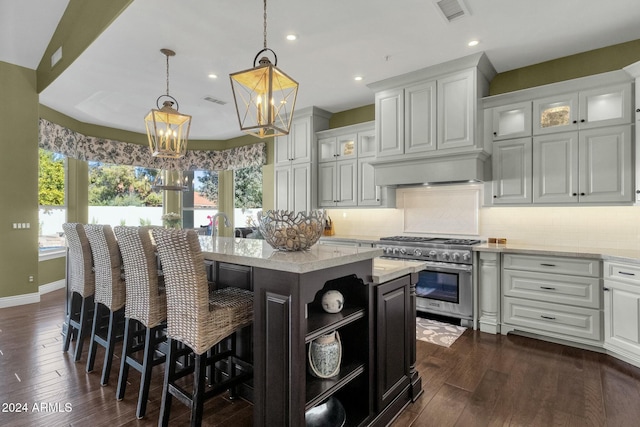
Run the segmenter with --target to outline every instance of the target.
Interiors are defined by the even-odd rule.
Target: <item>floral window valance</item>
[[[151,157],[148,146],[87,136],[41,118],[39,124],[39,147],[80,160],[145,167],[147,168],[181,170],[232,170],[266,164],[266,143],[260,143],[218,151],[187,151],[185,157],[180,159],[165,159]]]

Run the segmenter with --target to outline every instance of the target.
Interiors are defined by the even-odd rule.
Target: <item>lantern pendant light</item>
[[[191,116],[182,114],[178,112],[179,105],[176,99],[169,95],[169,57],[175,55],[174,51],[167,49],[160,50],[166,57],[166,95],[161,95],[156,101],[157,109],[152,109],[145,118],[146,129],[152,157],[169,158],[175,159],[184,157],[186,151],[191,121]],[[162,108],[160,108],[159,102],[162,97],[170,98],[163,102]],[[176,108],[172,108],[175,102]]]
[[[267,47],[267,2],[264,0],[264,30],[263,34],[264,42],[264,48],[254,57],[253,68],[230,74],[231,85],[240,127],[243,132],[262,138],[289,134],[299,84],[277,67],[277,57],[274,51]],[[260,55],[271,51],[275,59],[273,64],[265,55],[259,59]]]

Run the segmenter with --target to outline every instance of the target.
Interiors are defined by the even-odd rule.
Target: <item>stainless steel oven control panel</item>
[[[390,245],[383,243],[378,243],[376,247],[383,249],[384,255],[390,257],[406,259],[422,260],[437,261],[451,263],[468,264],[472,264],[472,251],[467,249],[418,247],[406,246]]]

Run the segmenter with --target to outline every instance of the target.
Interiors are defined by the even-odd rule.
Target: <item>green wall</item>
[[[36,91],[36,71],[3,62],[0,62],[0,92],[2,99],[0,106],[0,200],[2,204],[0,211],[0,297],[6,297],[37,292],[38,276],[38,205],[37,190],[38,168],[38,97]],[[12,223],[31,223],[30,229],[12,229]],[[34,276],[33,282],[29,282],[28,276]]]
[[[494,95],[572,79],[621,69],[640,60],[640,40],[624,43],[565,57],[501,73],[494,78],[490,85],[490,95]]]

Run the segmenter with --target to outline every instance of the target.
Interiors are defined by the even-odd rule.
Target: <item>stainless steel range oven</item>
[[[428,264],[419,274],[419,279],[416,288],[416,301],[417,311],[436,314],[460,319],[462,324],[470,326],[473,320],[473,288],[472,283],[473,257],[471,246],[480,243],[481,240],[432,237],[394,236],[382,238],[376,246],[383,249],[385,258],[407,259],[424,261]]]

